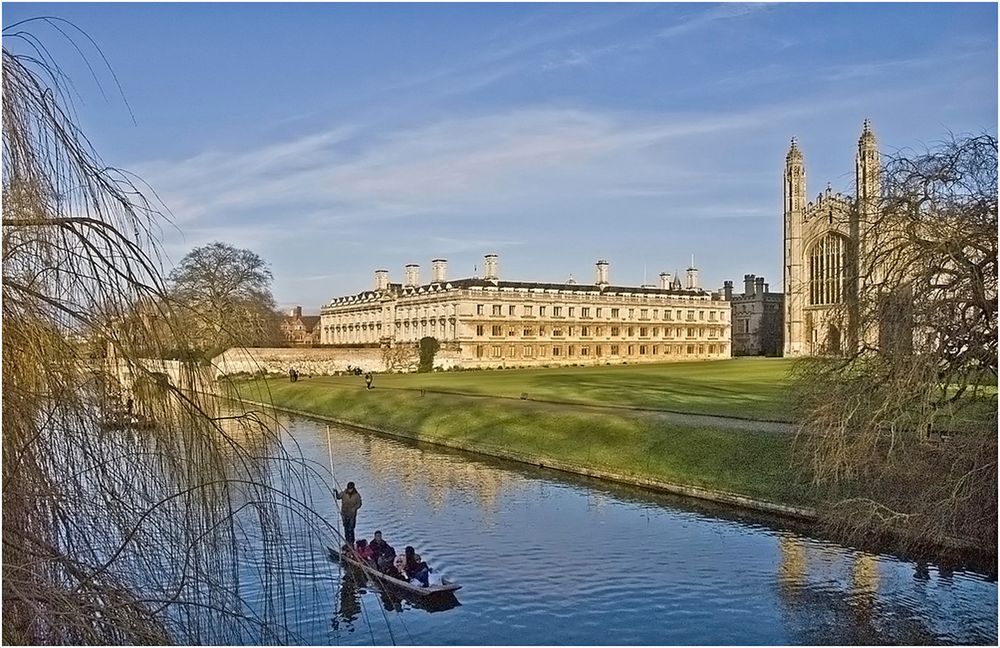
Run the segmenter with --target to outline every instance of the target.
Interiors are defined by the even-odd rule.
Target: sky
[[[194,247],[218,240],[253,250],[270,264],[278,306],[300,304],[311,314],[335,297],[373,288],[375,268],[388,268],[391,281],[401,281],[405,263],[420,263],[421,280],[430,280],[432,258],[448,259],[448,278],[473,277],[486,253],[498,253],[501,279],[593,282],[595,261],[607,258],[614,285],[654,283],[660,271],[684,271],[694,257],[704,288],[715,289],[729,278],[739,290],[744,273],[764,275],[773,290],[780,290],[783,240],[781,178],[790,137],[796,136],[805,159],[810,196],[827,187],[853,194],[854,155],[864,119],[870,117],[883,155],[923,149],[955,133],[997,133],[997,5],[969,4],[67,4],[3,3],[4,47],[25,52],[25,43],[8,37],[7,27],[28,17],[56,16],[79,28],[35,22],[26,24],[74,82],[73,104],[83,128],[105,163],[137,173],[164,203],[172,222],[161,231],[168,269]]]

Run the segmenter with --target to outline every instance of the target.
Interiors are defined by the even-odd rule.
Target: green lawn
[[[607,366],[496,370],[377,375],[374,382],[379,390],[424,390],[518,398],[524,393],[531,399],[575,403],[660,409],[699,414],[713,414],[760,420],[792,421],[792,402],[788,395],[790,359],[743,358],[719,361]],[[309,380],[333,386],[356,386],[364,383],[360,376],[313,377]]]
[[[507,451],[545,461],[555,461],[628,475],[730,492],[780,503],[798,505],[811,503],[805,482],[791,471],[791,436],[665,424],[658,414],[617,410],[582,412],[572,407],[517,400],[468,399],[462,396],[432,392],[421,395],[418,387],[458,386],[494,389],[517,394],[524,384],[549,385],[539,371],[507,371],[404,376],[378,376],[375,390],[365,391],[361,378],[307,378],[291,384],[286,378],[235,383],[243,397],[377,428],[419,440],[451,443],[486,451]],[[554,395],[570,394],[571,377],[592,385],[590,397],[639,383],[639,377],[666,373],[667,367],[617,368],[555,370],[550,393]],[[727,373],[720,363],[711,368],[706,362],[701,379],[706,380],[712,371]],[[599,376],[613,376],[611,385],[600,385]],[[693,367],[686,367],[688,375],[700,373]],[[385,389],[389,384],[413,389]],[[676,389],[679,382],[664,381]],[[638,398],[635,403],[650,404]]]

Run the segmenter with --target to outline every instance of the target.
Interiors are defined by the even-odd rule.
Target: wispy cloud
[[[498,192],[512,198],[520,191],[539,187],[540,179],[558,177],[616,155],[639,155],[645,146],[741,126],[748,117],[629,119],[624,116],[578,110],[528,109],[448,120],[422,127],[369,135],[364,142],[348,142],[355,129],[338,128],[288,142],[233,154],[211,152],[177,162],[160,161],[141,165],[139,173],[153,183],[181,225],[226,221],[238,215],[242,222],[273,221],[279,208],[290,218],[305,219],[314,224],[393,218],[442,211],[452,212],[496,198]]]
[[[629,113],[576,109],[528,108],[441,120],[424,126],[381,131],[356,125],[337,127],[290,141],[235,153],[209,152],[185,160],[151,162],[140,166],[139,173],[155,186],[190,240],[227,233],[249,243],[279,240],[303,227],[315,231],[392,220],[426,217],[484,219],[501,212],[520,213],[535,204],[551,202],[556,195],[565,203],[604,196],[659,197],[682,193],[705,182],[691,166],[691,154],[701,149],[702,139],[727,134],[731,136],[799,115],[838,109],[837,101],[823,100],[784,104],[752,111],[713,114]],[[483,247],[482,239],[463,244],[457,239],[448,243],[454,248]],[[712,168],[716,180],[724,177],[725,169]]]
[[[907,77],[923,68],[939,67],[952,65],[973,57],[987,54],[986,49],[976,51],[961,51],[940,55],[939,54],[901,59],[868,61],[854,64],[833,66],[827,69],[823,76],[826,80],[836,82],[869,77],[888,76],[899,76],[905,73]],[[991,53],[995,56],[995,48]]]
[[[718,23],[751,15],[767,8],[766,4],[732,4],[715,5],[705,9],[700,9],[694,14],[682,17],[663,28],[650,30],[640,35],[626,39],[589,47],[575,46],[562,51],[551,51],[546,54],[547,59],[542,65],[542,70],[549,71],[591,65],[607,57],[628,52],[633,54],[659,46],[676,38],[711,26]]]

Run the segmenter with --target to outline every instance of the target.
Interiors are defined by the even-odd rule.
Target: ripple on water
[[[365,499],[358,521],[358,537],[368,537],[378,527],[399,550],[411,543],[438,572],[462,584],[459,607],[434,614],[408,606],[386,612],[377,591],[345,589],[336,564],[304,565],[326,559],[313,545],[297,548],[289,576],[312,587],[313,601],[296,600],[295,628],[306,643],[320,644],[390,642],[426,644],[671,644],[960,643],[996,641],[997,584],[974,574],[950,573],[885,556],[872,555],[736,516],[716,516],[680,500],[507,463],[475,460],[454,452],[439,452],[330,426],[338,478],[355,480]],[[327,460],[326,427],[298,419],[295,432],[304,454],[318,462]],[[336,508],[328,498],[316,506],[328,519],[337,520]],[[261,604],[259,590],[246,595]]]

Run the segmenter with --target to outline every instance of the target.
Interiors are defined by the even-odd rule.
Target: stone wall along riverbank
[[[232,348],[213,359],[216,376],[240,374],[286,374],[293,368],[301,374],[310,375],[333,375],[345,372],[350,368],[359,368],[364,372],[415,372],[419,363],[419,354],[415,347],[399,347],[389,350],[378,348],[349,348],[331,347],[309,348]],[[434,369],[446,370],[459,364],[460,355],[459,351],[441,348],[434,356]]]

